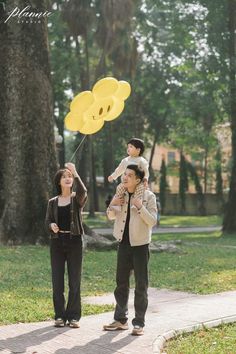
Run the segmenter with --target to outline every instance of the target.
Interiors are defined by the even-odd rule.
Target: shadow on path
[[[14,337],[8,338],[4,340],[0,340],[0,352],[5,349],[7,349],[14,353],[24,353],[27,349],[28,347],[35,346],[42,344],[44,342],[52,340],[54,338],[60,334],[64,333],[71,329],[68,327],[59,328],[55,328],[55,327],[51,325],[46,327],[36,329],[32,331],[18,335]],[[14,333],[13,331],[12,329],[12,333]]]
[[[109,332],[103,331],[100,337],[88,342],[84,345],[79,345],[72,347],[74,348],[68,349],[62,348],[57,350],[54,354],[89,354],[93,353],[100,354],[125,353],[129,351],[127,349],[121,350],[124,348],[139,337],[132,336],[128,330],[127,331],[117,331]],[[124,332],[128,335],[119,339],[115,340],[116,336],[123,335]],[[141,348],[137,348],[137,352],[141,352]],[[79,341],[79,335],[78,337],[78,343]]]

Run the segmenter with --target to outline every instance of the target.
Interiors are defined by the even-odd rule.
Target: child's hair
[[[127,169],[130,169],[134,171],[135,172],[135,176],[139,178],[142,181],[145,175],[144,171],[140,168],[139,169],[138,165],[132,164],[130,165],[129,166],[128,164]]]
[[[61,186],[60,184],[61,178],[66,171],[67,171],[71,172],[66,168],[62,169],[59,169],[56,173],[54,177],[54,182],[56,189],[56,190],[59,196],[62,192]]]
[[[128,141],[127,145],[130,144],[134,146],[134,147],[138,149],[139,147],[140,151],[139,155],[140,157],[143,153],[145,149],[144,141],[140,139],[136,138],[133,138],[129,141]]]

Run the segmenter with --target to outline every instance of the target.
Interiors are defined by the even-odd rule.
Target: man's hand
[[[110,176],[112,175],[108,176],[108,180],[110,183],[114,181],[112,180],[114,180],[112,176]]]
[[[111,206],[115,205],[118,206],[116,205],[120,206],[124,204],[124,197],[114,197],[111,202],[110,205]]]
[[[59,228],[57,224],[55,223],[51,223],[50,226],[53,232],[56,233],[59,231]]]
[[[132,201],[132,205],[134,205],[138,210],[141,209],[142,205],[142,201],[138,198],[134,198]]]

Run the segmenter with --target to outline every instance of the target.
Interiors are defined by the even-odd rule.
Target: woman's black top
[[[70,203],[64,206],[58,206],[58,224],[59,230],[68,231],[70,231]]]

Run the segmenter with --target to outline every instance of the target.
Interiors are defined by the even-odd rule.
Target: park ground
[[[160,289],[164,288],[202,294],[209,294],[236,289],[236,272],[235,265],[236,235],[222,236],[221,231],[196,233],[190,231],[180,234],[175,233],[173,227],[173,232],[166,234],[154,233],[153,240],[164,241],[179,240],[179,253],[175,254],[169,253],[152,253],[150,260],[150,286]],[[0,271],[1,284],[0,295],[0,325],[22,322],[44,321],[53,317],[53,311],[51,297],[51,279],[48,246],[41,246],[24,245],[20,246],[1,246]],[[203,352],[201,348],[205,348],[203,353],[211,353],[211,349],[216,353],[235,353],[234,344],[236,340],[236,325],[229,325],[210,330],[201,330],[192,335],[185,335],[169,342],[166,349],[166,353],[198,353]],[[86,250],[84,256],[82,288],[82,297],[100,294],[114,291],[115,279],[111,274],[115,275],[116,257],[116,251],[98,251]],[[216,216],[204,217],[183,217],[171,216],[162,218],[161,223],[162,227],[220,226],[221,218]],[[90,219],[85,215],[85,222],[95,228],[103,228],[112,226],[106,219],[104,215],[99,215],[94,219]],[[83,316],[112,310],[112,306],[107,306],[83,304]],[[224,348],[217,351],[217,346],[224,341]],[[134,283],[132,278],[131,288]]]

